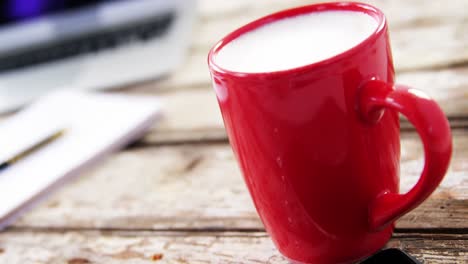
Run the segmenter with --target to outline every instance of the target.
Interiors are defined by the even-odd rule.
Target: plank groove
[[[143,263],[215,263],[268,263],[272,264],[287,263],[274,247],[269,237],[264,232],[244,233],[213,233],[201,232],[196,234],[179,232],[168,233],[160,232],[80,232],[47,233],[37,232],[10,232],[0,233],[0,262],[12,264],[27,263],[66,263],[70,264],[83,263]],[[389,242],[387,247],[396,247],[404,250],[425,263],[466,263],[468,255],[468,235],[408,234],[397,234]]]

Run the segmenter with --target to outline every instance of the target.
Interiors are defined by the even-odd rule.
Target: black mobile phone
[[[391,249],[386,249],[378,252],[372,256],[361,262],[361,264],[420,264],[420,262],[418,261],[413,257],[397,248],[389,248]]]

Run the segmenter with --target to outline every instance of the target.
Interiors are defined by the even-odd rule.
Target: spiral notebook
[[[0,158],[8,157],[12,151],[37,137],[58,129],[63,129],[64,133],[58,138],[11,165],[0,170],[0,229],[4,228],[26,210],[30,208],[66,180],[82,171],[109,153],[123,147],[142,136],[154,123],[159,116],[161,107],[158,98],[76,92],[56,92],[42,98],[27,108],[0,122]]]

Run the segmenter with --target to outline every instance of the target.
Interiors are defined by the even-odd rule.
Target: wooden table
[[[263,0],[221,1],[200,1],[199,15],[188,59],[178,71],[164,79],[121,89],[123,93],[159,95],[165,104],[166,117],[139,142],[124,150],[111,156],[93,170],[86,173],[66,185],[0,235],[0,263],[211,263],[286,263],[274,247],[257,216],[234,159],[224,131],[214,93],[212,92],[205,58],[209,47],[224,34],[256,17],[287,7],[300,5],[306,1]],[[388,246],[402,248],[426,263],[468,263],[468,10],[468,0],[435,1],[417,0],[409,1],[377,0],[372,2],[386,13],[389,21],[398,81],[425,90],[438,101],[450,119],[453,130],[454,154],[450,169],[442,184],[425,203],[398,221],[394,235]],[[402,191],[408,190],[418,178],[423,164],[423,155],[419,139],[411,126],[402,119]]]

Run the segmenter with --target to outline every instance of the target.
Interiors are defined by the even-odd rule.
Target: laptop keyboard
[[[153,18],[120,27],[82,35],[35,47],[12,53],[0,55],[0,71],[13,70],[72,57],[84,54],[97,52],[129,43],[145,41],[164,35],[171,25],[174,19],[174,13],[166,13]]]

